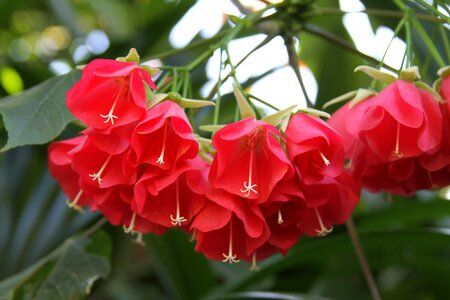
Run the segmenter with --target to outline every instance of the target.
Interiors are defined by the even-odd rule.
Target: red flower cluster
[[[343,135],[346,157],[349,161],[348,168],[354,178],[361,182],[362,186],[373,192],[383,190],[393,194],[408,195],[422,189],[433,189],[450,184],[450,142],[449,121],[450,79],[447,75],[442,82],[439,92],[446,101],[439,100],[431,92],[417,87],[411,82],[398,80],[388,86],[377,95],[369,97],[353,106],[350,102],[334,113],[329,121],[330,125]]]
[[[313,236],[327,234],[333,225],[345,222],[353,210],[359,198],[359,187],[351,177],[343,173],[344,153],[340,135],[319,118],[300,113],[292,116],[285,132],[285,138],[274,125],[250,118],[228,125],[215,133],[212,143],[217,152],[212,163],[209,173],[209,184],[206,190],[207,203],[194,220],[191,227],[197,231],[197,242],[196,249],[211,259],[221,259],[225,262],[235,262],[241,259],[254,262],[263,259],[274,253],[286,253],[297,241],[302,234]]]
[[[286,253],[297,241],[302,234],[313,236],[329,233],[333,225],[343,223],[349,217],[359,198],[359,185],[348,175],[343,173],[344,151],[340,135],[325,122],[316,117],[301,113],[292,116],[283,135],[274,125],[250,118],[227,125],[213,135],[212,144],[216,152],[214,156],[207,152],[201,157],[213,157],[212,163],[202,160],[199,155],[199,147],[183,109],[173,101],[163,101],[147,110],[145,87],[156,88],[148,74],[136,64],[107,60],[95,60],[84,68],[82,79],[68,92],[67,105],[76,117],[90,126],[79,137],[51,144],[49,148],[49,163],[51,173],[59,182],[69,198],[69,207],[89,206],[93,211],[100,211],[112,224],[123,225],[127,232],[163,234],[169,227],[179,227],[197,237],[196,249],[209,258],[231,263],[241,259],[255,262],[274,253]]]
[[[127,63],[111,60],[93,60],[83,71],[82,79],[69,91],[67,98],[67,106],[81,120],[92,127],[82,132],[81,136],[69,140],[52,143],[49,147],[49,164],[51,173],[58,181],[70,199],[69,206],[77,208],[88,206],[94,211],[100,211],[112,224],[123,225],[127,232],[153,233],[162,234],[168,227],[177,226],[188,228],[192,217],[202,208],[205,202],[204,189],[205,184],[204,165],[198,156],[198,144],[192,133],[192,129],[182,108],[174,102],[164,101],[147,110],[145,85],[156,88],[148,73],[134,63]]]

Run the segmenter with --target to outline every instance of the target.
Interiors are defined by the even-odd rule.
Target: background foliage
[[[106,225],[99,230],[98,216],[90,213],[78,214],[65,207],[65,197],[48,173],[46,157],[46,145],[15,147],[46,142],[58,136],[66,124],[74,119],[62,109],[55,115],[47,115],[64,106],[65,99],[61,96],[80,74],[76,72],[42,82],[53,77],[52,62],[63,60],[73,67],[96,57],[114,58],[126,54],[130,47],[136,47],[143,58],[162,57],[165,65],[186,66],[210,48],[216,38],[202,42],[200,35],[195,38],[198,47],[164,56],[157,55],[170,49],[168,38],[171,29],[196,2],[191,0],[174,1],[126,0],[23,0],[0,1],[0,111],[2,118],[0,137],[4,150],[13,149],[0,154],[0,299],[77,299],[88,295],[93,299],[298,299],[371,299],[345,228],[337,227],[327,238],[303,238],[287,257],[275,256],[262,263],[262,271],[250,272],[246,264],[226,264],[210,261],[193,251],[193,245],[183,233],[174,230],[163,237],[145,236],[146,248],[138,245],[120,229]],[[450,204],[444,191],[422,192],[410,198],[365,193],[353,216],[383,299],[447,299],[450,291]],[[363,75],[353,73],[353,69],[360,64],[376,65],[374,61],[348,49],[354,46],[342,22],[342,13],[315,15],[305,21],[311,30],[302,31],[299,36],[302,47],[300,58],[312,71],[319,85],[317,100],[318,105],[345,92],[370,85],[370,80]],[[439,63],[435,51],[447,62],[445,39],[439,38],[441,28],[448,36],[448,28],[439,23],[420,20],[419,26],[412,29],[411,46],[426,82],[433,82]],[[395,29],[403,12],[396,3],[388,1],[362,0],[368,11],[388,10],[395,15],[387,18],[376,14],[370,16],[373,28],[383,25]],[[110,44],[104,53],[88,55],[74,62],[75,51],[93,29],[100,29],[108,36]],[[199,99],[199,89],[206,81],[205,64],[201,63],[191,74],[192,96]],[[234,116],[234,103],[229,95],[224,94],[220,122],[230,122]],[[407,5],[413,14],[435,14],[423,1],[395,2]],[[200,110],[193,115],[196,125],[212,123],[212,111]],[[339,8],[337,1],[318,0],[314,4],[320,8]],[[72,137],[80,128],[72,122],[62,134],[61,138]],[[51,48],[42,45],[42,40],[53,35],[61,37]],[[340,46],[315,32],[317,28],[340,40]],[[239,36],[256,34],[255,28],[245,28]],[[256,79],[251,77],[243,86],[250,86]],[[402,30],[398,37],[408,40]],[[27,90],[18,96],[11,95]]]

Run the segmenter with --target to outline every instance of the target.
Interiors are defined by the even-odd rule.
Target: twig
[[[301,75],[300,69],[298,63],[298,58],[297,53],[294,46],[293,39],[291,36],[289,37],[284,37],[286,49],[287,49],[289,61],[289,64],[293,70],[298,80],[305,98],[308,107],[314,107],[314,105],[309,98],[303,79]]]
[[[303,28],[304,31],[310,33],[330,42],[342,48],[354,53],[359,56],[366,60],[375,64],[380,64],[380,61],[374,58],[359,51],[346,41],[334,35],[333,34],[318,27],[317,26],[305,24]],[[391,66],[390,66],[383,62],[382,66],[389,70],[397,73],[398,70]]]
[[[366,281],[373,299],[376,300],[380,300],[382,299],[379,292],[378,288],[371,272],[366,256],[359,239],[354,223],[351,217],[346,221],[346,227],[356,253]]]

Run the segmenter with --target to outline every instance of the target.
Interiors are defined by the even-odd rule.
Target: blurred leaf
[[[265,299],[288,300],[329,300],[329,298],[320,297],[318,296],[301,294],[293,293],[268,292],[258,292],[255,291],[253,292],[232,293],[220,295],[210,299],[243,299],[241,300],[250,299],[261,299],[261,300]]]
[[[400,226],[405,227],[409,225],[416,224],[426,221],[436,220],[440,218],[445,218],[450,216],[450,201],[441,199],[428,202],[423,202],[411,201],[411,199],[407,199],[404,201],[394,201],[393,204],[388,207],[359,216],[358,221],[358,229],[362,230],[386,228],[387,227]]]
[[[22,91],[23,87],[23,82],[20,76],[17,71],[13,68],[5,66],[0,71],[0,79],[1,83],[6,91],[10,94],[16,94]]]
[[[347,235],[342,234],[319,238],[310,239],[305,242],[300,241],[299,245],[289,253],[287,257],[274,256],[261,263],[261,270],[257,272],[241,274],[225,284],[222,285],[202,299],[213,299],[218,295],[238,291],[245,290],[253,284],[257,282],[261,282],[266,277],[277,274],[283,271],[294,269],[299,266],[314,262],[319,262],[326,263],[325,258],[342,259],[337,255],[341,254],[354,253],[351,243]],[[370,232],[360,232],[361,241],[371,263],[378,258],[380,249],[391,249],[397,251],[402,248],[413,247],[422,251],[432,249],[441,253],[445,249],[450,250],[450,233],[446,231],[417,229],[418,230],[397,230]]]
[[[2,114],[4,123],[8,134],[8,141],[1,151],[5,151],[18,146],[47,143],[59,135],[69,122],[75,119],[68,110],[65,101],[66,93],[80,77],[80,72],[74,72],[61,76],[50,79],[16,96],[10,96],[5,98],[0,101],[0,114]]]
[[[194,244],[189,242],[189,237],[183,232],[176,230],[171,230],[163,236],[159,237],[149,234],[146,238],[152,252],[155,257],[155,263],[158,268],[157,272],[170,292],[174,292],[177,299],[197,299],[211,290],[214,286],[214,278],[207,259],[202,255],[193,251]]]
[[[81,237],[68,239],[58,248],[53,252],[32,266],[18,274],[4,281],[0,282],[0,299],[78,299],[90,293],[91,288],[93,284],[97,279],[101,278],[105,279],[110,271],[109,263],[107,257],[98,255],[99,252],[105,253],[111,250],[104,250],[111,247],[109,239],[105,238],[106,234],[100,231],[91,239]]]

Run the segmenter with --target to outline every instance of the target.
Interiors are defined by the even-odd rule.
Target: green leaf
[[[357,91],[351,91],[344,94],[330,100],[325,103],[322,107],[324,109],[333,105],[336,104],[346,101],[350,100],[352,98],[356,95]]]
[[[210,299],[218,300],[223,299],[266,299],[287,300],[330,300],[330,298],[318,297],[320,296],[295,293],[285,293],[275,292],[251,291],[253,292],[230,293],[228,294],[218,295]]]
[[[163,236],[159,237],[152,235],[148,235],[144,237],[148,243],[155,262],[155,270],[170,294],[174,293],[170,299],[198,299],[209,291],[214,287],[214,277],[208,261],[204,256],[193,251],[194,243],[189,241],[189,237],[183,232],[176,230],[170,230]]]
[[[66,75],[50,79],[16,96],[10,96],[5,98],[0,101],[0,113],[3,117],[4,124],[8,133],[8,141],[1,151],[5,151],[18,146],[34,144],[43,144],[52,140],[60,134],[67,124],[75,119],[67,109],[65,100],[67,92],[80,77],[80,72],[73,72]]]
[[[105,279],[110,272],[109,259],[103,255],[110,253],[111,244],[107,235],[100,230],[90,239],[82,237],[78,238],[71,238],[67,240],[58,248],[35,264],[16,275],[0,282],[0,299],[70,299],[80,299],[88,295],[94,282],[100,278]]]

